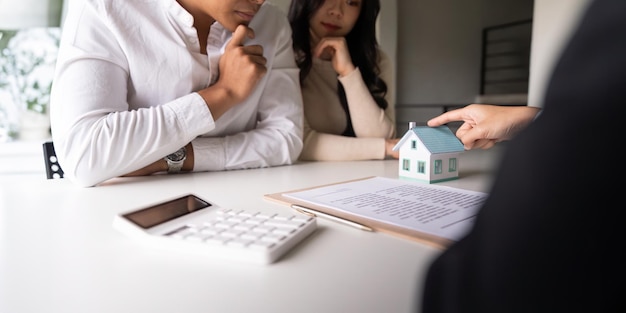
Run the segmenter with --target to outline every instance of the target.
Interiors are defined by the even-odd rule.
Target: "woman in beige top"
[[[391,150],[399,139],[395,139],[395,113],[394,109],[395,95],[392,67],[389,60],[379,47],[375,35],[375,24],[380,8],[380,0],[292,0],[289,12],[289,18],[293,33],[293,44],[297,63],[301,71],[300,76],[304,106],[304,147],[299,159],[308,161],[358,160],[397,158],[397,151]]]

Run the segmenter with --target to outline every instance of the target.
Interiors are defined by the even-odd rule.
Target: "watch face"
[[[167,160],[168,159],[174,162],[178,162],[184,160],[185,156],[186,156],[186,152],[185,148],[182,148],[167,156]]]

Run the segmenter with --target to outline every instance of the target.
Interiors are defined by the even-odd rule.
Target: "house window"
[[[417,142],[416,140],[412,140],[411,143],[411,149],[416,150],[417,148]]]
[[[410,169],[410,160],[408,159],[403,159],[402,162],[402,169],[405,171],[409,171]]]
[[[439,159],[434,161],[434,173],[437,174],[441,174],[442,172],[442,160]]]
[[[425,174],[425,162],[423,161],[418,161],[417,166],[417,172],[421,174]]]
[[[455,158],[450,158],[449,161],[449,172],[455,172],[457,169],[457,159]]]

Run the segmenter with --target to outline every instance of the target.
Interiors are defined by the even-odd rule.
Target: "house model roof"
[[[422,126],[415,126],[408,130],[398,143],[394,146],[393,150],[397,150],[410,138],[415,134],[429,151],[434,154],[441,153],[460,152],[464,151],[464,146],[446,125],[436,127]]]

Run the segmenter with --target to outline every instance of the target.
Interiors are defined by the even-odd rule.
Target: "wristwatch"
[[[186,149],[187,148],[183,147],[173,153],[168,155],[164,158],[167,163],[168,167],[168,173],[178,173],[182,170],[183,164],[186,158]]]

